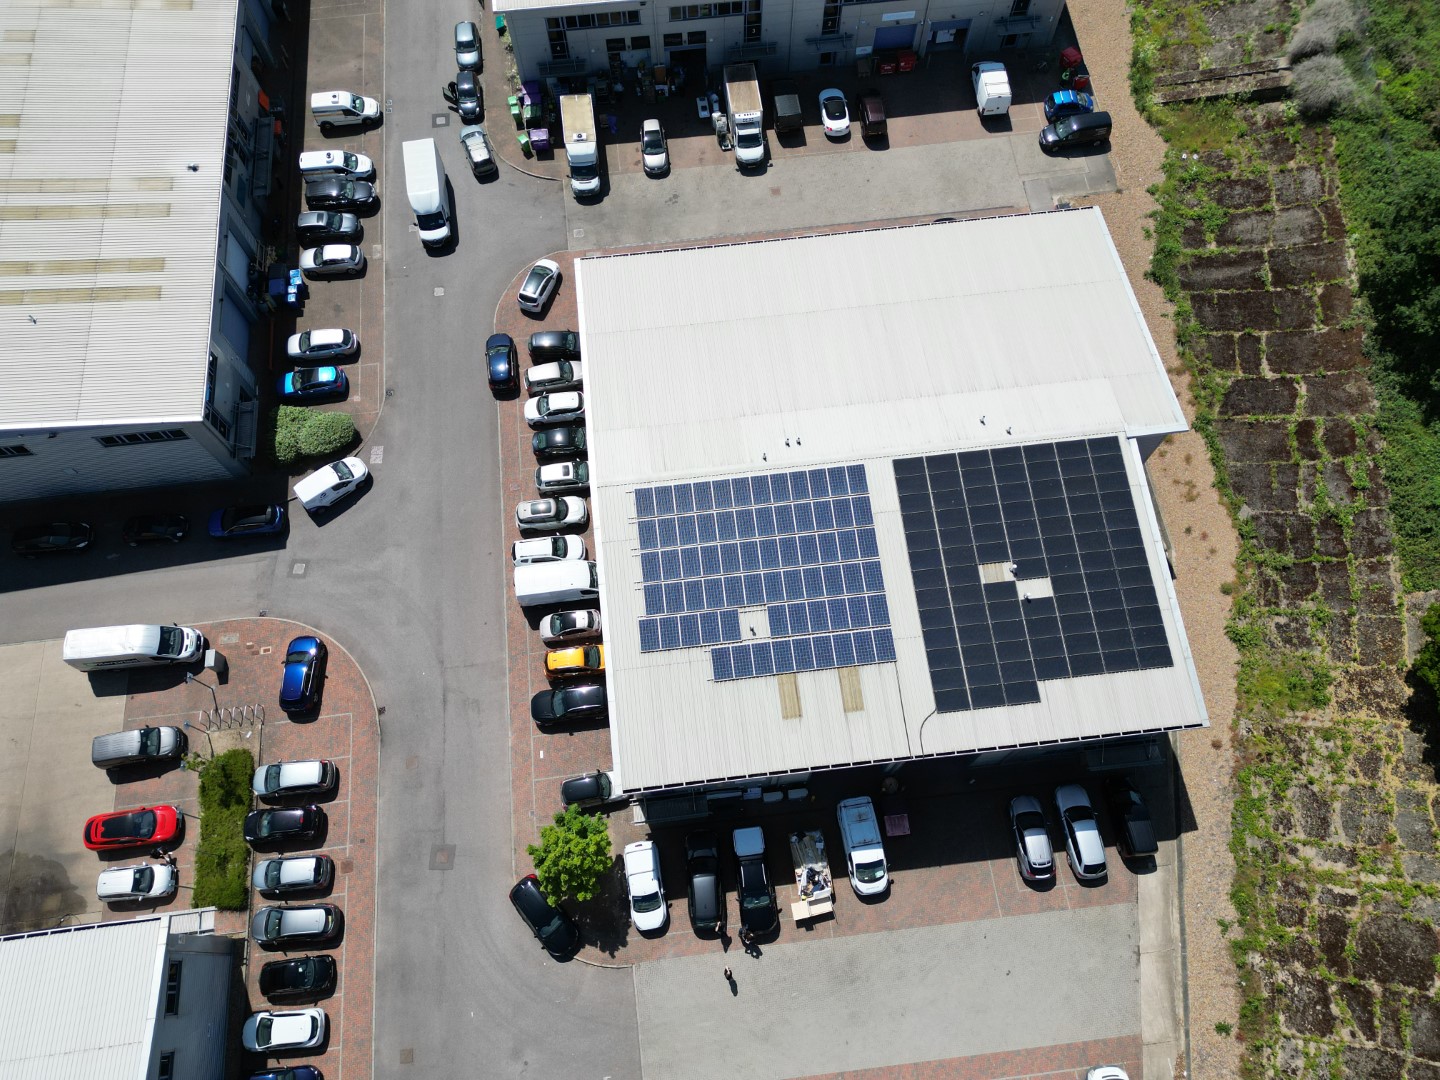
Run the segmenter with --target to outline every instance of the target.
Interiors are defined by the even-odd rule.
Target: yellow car
[[[604,673],[604,645],[587,645],[576,647],[550,650],[546,657],[546,674],[551,679],[561,679],[586,675],[593,673]]]

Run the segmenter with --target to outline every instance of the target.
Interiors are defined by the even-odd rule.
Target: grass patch
[[[1185,152],[1224,150],[1232,146],[1244,133],[1244,126],[1232,102],[1223,100],[1189,103],[1164,109],[1160,120],[1164,137],[1173,148]]]
[[[197,850],[192,907],[214,906],[224,910],[244,910],[248,900],[250,850],[243,837],[243,822],[253,803],[251,783],[255,760],[248,749],[238,748],[199,762],[200,838]]]
[[[1237,690],[1241,712],[1247,715],[1260,715],[1273,718],[1320,709],[1329,704],[1331,678],[1328,664],[1318,655],[1287,653],[1262,649],[1251,649],[1242,654]]]

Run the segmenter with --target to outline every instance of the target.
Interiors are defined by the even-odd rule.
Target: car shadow
[[[864,137],[861,142],[868,150],[879,152],[889,149],[890,143],[888,133],[883,135]]]

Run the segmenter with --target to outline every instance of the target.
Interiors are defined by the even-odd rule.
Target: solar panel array
[[[898,459],[893,462],[923,636],[938,711],[947,712],[1038,702],[1040,681],[1173,666],[1119,438],[1111,437]],[[982,565],[1014,563],[1013,580],[982,581]],[[1054,596],[1027,596],[1026,580],[1048,579]]]
[[[856,464],[645,487],[634,491],[645,615],[638,620],[641,649],[643,653],[709,646],[713,678],[718,681],[893,661],[895,652],[865,468]],[[742,633],[741,609],[763,609],[768,639]]]

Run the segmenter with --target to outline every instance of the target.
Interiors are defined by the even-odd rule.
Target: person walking
[[[724,977],[727,983],[733,981],[733,974],[730,967],[726,966],[723,970]]]

